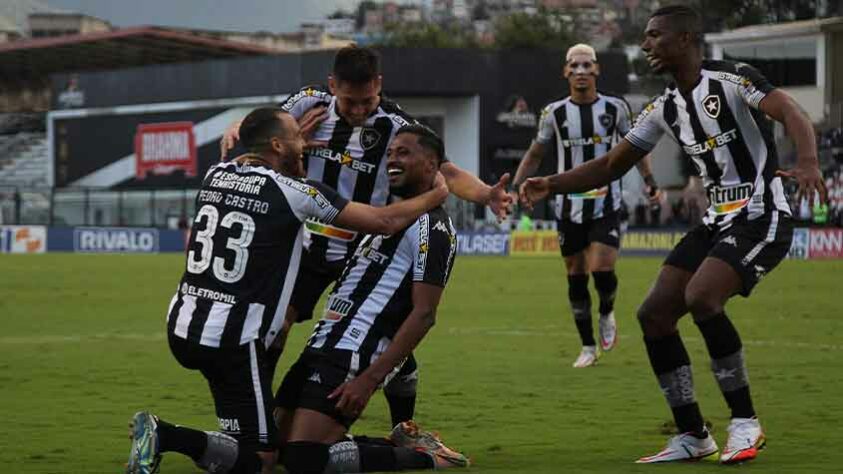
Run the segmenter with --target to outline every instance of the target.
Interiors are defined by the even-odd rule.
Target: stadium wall
[[[48,252],[101,253],[153,253],[184,252],[187,232],[179,230],[165,230],[152,228],[118,227],[87,227],[57,228],[42,226],[0,226],[0,253],[23,254],[39,254]],[[497,231],[459,232],[457,252],[461,255],[531,257],[559,257],[558,237],[554,230],[503,232]],[[843,228],[796,228],[788,257],[794,259],[843,259]],[[621,255],[665,257],[686,233],[680,230],[652,231],[632,230],[623,235]]]

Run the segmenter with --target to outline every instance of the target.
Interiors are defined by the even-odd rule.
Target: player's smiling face
[[[391,142],[387,151],[387,171],[389,178],[390,192],[401,197],[412,197],[429,188],[432,183],[432,178],[435,174],[436,169],[433,159],[428,155],[432,154],[418,143],[418,136],[412,133],[399,133]]]
[[[375,112],[380,103],[380,98],[382,79],[379,75],[375,80],[360,84],[339,80],[333,77],[329,77],[329,88],[331,92],[337,99],[337,113],[352,126],[363,126],[371,114]]]
[[[659,74],[670,71],[674,66],[677,55],[684,53],[680,34],[676,32],[669,26],[669,16],[658,16],[650,19],[646,28],[641,46],[649,65],[655,74]]]

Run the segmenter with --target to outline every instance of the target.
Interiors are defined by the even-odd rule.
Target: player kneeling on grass
[[[398,424],[386,442],[365,438],[347,438],[348,429],[362,413],[374,391],[400,370],[402,364],[434,324],[437,306],[453,265],[456,249],[456,234],[450,218],[441,207],[420,216],[411,224],[389,236],[369,235],[363,238],[329,297],[323,314],[301,355],[286,375],[276,395],[278,406],[276,417],[282,442],[281,460],[289,473],[356,472],[391,471],[407,469],[433,469],[468,466],[468,458],[446,447],[435,435],[420,431],[413,422]],[[408,199],[430,190],[444,154],[443,142],[429,129],[419,124],[402,127],[388,147],[387,165],[391,194]]]
[[[270,473],[275,471],[278,436],[273,417],[275,406],[271,390],[272,375],[265,354],[279,333],[301,258],[303,223],[308,217],[365,233],[392,235],[401,234],[419,218],[430,219],[429,209],[438,214],[449,190],[433,169],[423,191],[398,203],[379,208],[344,200],[330,187],[303,178],[302,153],[304,142],[296,120],[278,108],[260,108],[249,114],[241,125],[240,136],[249,152],[230,162],[211,167],[197,196],[197,212],[188,243],[186,269],[167,313],[168,344],[177,361],[187,369],[199,371],[208,380],[221,431],[206,432],[171,424],[147,412],[137,412],[131,423],[132,447],[126,472],[148,474],[158,470],[162,452],[175,451],[190,457],[202,468],[213,473]]]

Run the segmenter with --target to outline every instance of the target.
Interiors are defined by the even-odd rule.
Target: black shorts
[[[297,311],[298,317],[296,322],[302,322],[313,318],[313,312],[321,296],[328,287],[339,279],[345,266],[345,261],[326,262],[322,256],[315,256],[305,249],[302,254],[299,271],[290,301],[290,305]]]
[[[357,419],[344,416],[336,407],[337,400],[328,400],[328,395],[343,383],[358,375],[350,369],[353,352],[349,351],[319,351],[306,348],[298,359],[291,367],[285,376],[276,394],[276,405],[291,412],[298,408],[303,408],[313,410],[324,414],[332,418],[348,429]]]
[[[277,448],[277,430],[274,422],[273,413],[275,406],[271,388],[272,375],[266,365],[263,344],[257,340],[234,349],[221,349],[208,347],[189,342],[176,336],[169,335],[169,343],[171,352],[182,366],[188,369],[200,371],[207,380],[213,397],[220,431],[237,439],[241,449],[260,451],[271,451]]]
[[[664,263],[694,273],[706,257],[715,257],[728,263],[739,275],[743,284],[741,295],[748,296],[761,277],[768,273],[779,264],[789,251],[793,234],[793,220],[784,213],[775,211],[761,218],[736,222],[724,232],[702,224],[688,232],[674,248]]]
[[[568,257],[579,253],[586,249],[592,242],[598,242],[616,248],[620,248],[620,234],[621,236],[619,216],[616,212],[607,216],[598,219],[588,220],[581,224],[572,222],[568,220],[557,220],[557,228],[561,253],[563,257]]]

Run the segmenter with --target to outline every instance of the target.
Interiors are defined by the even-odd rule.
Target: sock
[[[697,324],[699,329],[705,341],[711,360],[711,367],[719,386],[730,409],[732,418],[752,418],[755,414],[750,392],[748,375],[744,359],[741,340],[737,331],[725,313],[721,313]]]
[[[657,377],[661,389],[671,410],[678,429],[680,433],[691,432],[701,436],[704,432],[704,422],[698,405],[695,399],[690,359],[678,332],[671,335],[659,338],[644,338],[645,343],[652,368]]]
[[[384,444],[383,439],[362,437],[355,437],[353,441],[345,441],[331,445],[328,467],[329,472],[390,472],[408,470],[434,469],[434,459],[428,454],[411,449]]]
[[[413,354],[411,354],[400,369],[399,373],[384,386],[384,394],[387,400],[390,410],[392,425],[393,427],[402,422],[412,420],[414,415],[418,378],[418,367],[417,362]]]
[[[158,433],[159,452],[164,452],[175,451],[190,457],[195,460],[199,460],[203,455],[207,446],[207,437],[206,432],[171,424],[159,419],[158,422]]]
[[[329,445],[320,443],[301,441],[295,441],[286,443],[284,453],[283,464],[289,474],[323,474],[329,461]]]
[[[576,326],[580,336],[583,346],[595,346],[596,344],[593,334],[593,329],[591,315],[591,306],[590,295],[588,289],[588,274],[577,274],[575,275],[568,275],[568,295]]]
[[[613,311],[615,297],[618,284],[618,280],[614,271],[606,272],[591,272],[594,279],[594,286],[598,293],[600,302],[599,305],[599,315],[607,315]]]

